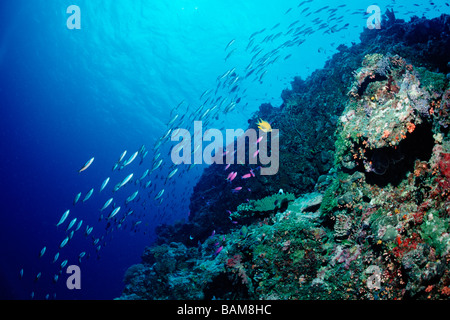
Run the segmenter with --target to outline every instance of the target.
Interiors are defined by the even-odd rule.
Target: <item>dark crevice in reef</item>
[[[358,89],[358,95],[361,96],[363,95],[366,89],[370,83],[380,81],[384,81],[389,79],[385,76],[378,73],[377,73],[373,76],[375,77],[366,77]]]
[[[230,299],[236,299],[236,296],[238,296],[242,299],[250,299],[247,286],[243,284],[239,281],[232,281],[234,274],[230,273],[221,273],[216,277],[211,280],[211,281],[206,287],[204,291],[205,296],[205,300],[211,300],[217,297],[220,297]]]
[[[406,178],[407,174],[414,171],[414,164],[416,160],[427,161],[431,158],[434,142],[431,124],[423,124],[417,126],[415,130],[405,139],[400,142],[397,148],[393,147],[388,147],[372,150],[368,150],[366,154],[367,158],[373,163],[374,171],[366,173],[366,181],[370,184],[375,184],[381,187],[391,184],[397,187],[401,181]],[[360,165],[359,169],[363,169]]]

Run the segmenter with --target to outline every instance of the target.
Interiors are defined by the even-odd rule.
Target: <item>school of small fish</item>
[[[45,244],[37,255],[38,259],[45,259],[45,253],[54,250],[50,263],[55,264],[60,261],[58,271],[50,277],[56,283],[69,260],[63,257],[74,236],[80,232],[91,243],[93,250],[87,249],[79,253],[76,263],[80,264],[94,253],[99,259],[101,250],[107,243],[107,238],[113,231],[123,229],[127,226],[132,232],[140,231],[143,224],[152,225],[163,222],[180,202],[189,203],[189,193],[177,201],[170,201],[164,206],[164,198],[170,195],[178,179],[198,165],[176,165],[169,160],[173,145],[170,136],[178,133],[179,127],[192,131],[194,121],[202,121],[203,129],[223,115],[231,114],[246,98],[247,87],[253,83],[262,83],[269,73],[272,65],[288,60],[295,55],[287,49],[301,46],[313,33],[334,34],[350,28],[361,28],[361,25],[351,26],[344,20],[347,15],[360,15],[363,20],[367,19],[366,7],[353,11],[344,4],[336,6],[330,4],[314,10],[309,6],[314,0],[305,0],[285,11],[285,20],[270,27],[264,28],[251,34],[245,44],[237,39],[232,39],[224,46],[225,62],[230,65],[236,55],[241,61],[246,54],[250,56],[247,66],[241,69],[232,65],[216,78],[216,87],[207,89],[198,97],[199,103],[197,107],[192,106],[184,99],[171,109],[164,133],[156,140],[151,148],[153,156],[148,166],[145,161],[149,152],[145,144],[127,157],[128,151],[124,150],[112,166],[112,175],[103,179],[97,193],[96,186],[88,188],[84,196],[82,191],[75,195],[72,204],[73,208],[61,210],[61,216],[55,224],[59,232],[63,233],[60,242],[51,248],[51,244]],[[83,225],[83,220],[74,213],[80,206],[103,193],[107,193],[106,200],[98,209],[97,218],[104,226]],[[249,172],[238,178],[236,170],[224,175],[232,193],[251,192],[250,188],[245,188],[242,184],[246,181],[255,177],[256,168],[249,168]],[[77,170],[79,175],[86,175],[95,169],[95,161],[102,156],[97,154],[88,160]],[[266,133],[273,129],[268,121],[261,119],[255,124]],[[148,207],[163,208],[147,222],[146,214],[151,216]],[[42,272],[30,275],[36,283],[42,276]],[[20,280],[26,276],[26,271],[22,267],[19,271]],[[125,201],[116,201],[121,193],[126,193]],[[219,254],[223,247],[218,241],[215,255]],[[124,177],[118,178],[122,171],[128,171]],[[253,153],[254,158],[258,157],[259,150]],[[406,11],[407,15],[418,11]],[[224,172],[231,167],[227,163]],[[36,297],[34,290],[30,298]],[[199,169],[196,177],[202,175]],[[44,298],[50,299],[49,292]],[[289,17],[297,17],[293,22]],[[110,185],[115,179],[117,184]],[[255,144],[261,142],[261,136]],[[246,102],[242,109],[250,103]],[[145,169],[138,170],[142,165]]]

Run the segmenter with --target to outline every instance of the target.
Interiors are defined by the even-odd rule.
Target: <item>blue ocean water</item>
[[[386,8],[394,9],[398,18],[407,19],[413,15],[431,18],[450,11],[445,1],[416,1],[417,6],[408,1],[382,1],[362,3],[358,1],[215,1],[88,1],[22,1],[0,2],[0,147],[2,158],[0,169],[0,299],[110,299],[120,296],[125,269],[139,261],[144,248],[154,240],[156,224],[188,219],[190,195],[205,166],[197,166],[188,171],[186,165],[165,185],[166,177],[173,168],[169,155],[170,143],[165,143],[160,158],[165,162],[144,181],[153,180],[148,189],[133,182],[156,163],[152,160],[160,150],[154,147],[167,132],[174,115],[192,115],[204,101],[203,93],[218,104],[228,96],[216,118],[211,118],[210,128],[246,128],[247,121],[262,103],[281,104],[280,92],[289,86],[294,76],[306,77],[324,64],[340,44],[357,43],[367,19],[366,8],[375,3],[384,12]],[[134,210],[122,225],[101,220],[99,210],[111,196],[122,211]],[[81,290],[69,290],[66,286],[67,273],[60,265],[64,259],[81,267]],[[140,165],[139,157],[120,171],[111,169],[125,149],[127,159],[143,145],[149,152]],[[66,224],[75,217],[84,222],[66,246],[59,250],[60,243],[67,235]],[[67,20],[72,14],[65,11],[71,4],[80,7],[81,29],[68,29]],[[239,75],[239,89],[233,92],[221,83],[221,76],[232,70],[228,75]],[[131,172],[135,179],[114,194],[111,189]],[[71,213],[63,226],[55,227],[61,216],[69,208]],[[303,26],[302,31],[312,28],[298,39],[290,28]],[[236,98],[241,98],[232,111],[225,113],[222,109]],[[126,207],[125,199],[137,189],[140,195]],[[77,173],[83,164],[94,156],[94,162],[87,170]],[[165,191],[162,204],[153,199],[163,187]],[[112,178],[105,190],[99,193],[100,186],[106,177]],[[95,193],[83,204],[83,198],[92,187]],[[83,236],[87,225],[94,227],[91,235]],[[77,205],[73,205],[74,196],[81,191],[82,195]],[[179,125],[188,125],[194,119],[187,116]],[[244,77],[253,67],[258,77]],[[81,252],[87,253],[80,264],[77,258]],[[45,245],[47,251],[40,259],[38,254]],[[56,252],[60,253],[59,260],[51,263]],[[54,274],[59,274],[58,282],[53,281]]]

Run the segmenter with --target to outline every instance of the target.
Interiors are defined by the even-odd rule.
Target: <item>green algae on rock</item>
[[[230,217],[234,219],[239,219],[244,218],[249,216],[253,216],[257,215],[262,216],[266,213],[275,213],[280,210],[284,211],[283,208],[286,209],[291,201],[295,200],[294,194],[290,193],[285,193],[281,191],[277,193],[259,200],[251,200],[238,206],[236,211],[231,213]]]

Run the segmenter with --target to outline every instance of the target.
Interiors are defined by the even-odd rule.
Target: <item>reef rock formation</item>
[[[278,176],[253,178],[246,187],[251,188],[251,193],[233,194],[220,187],[225,180],[223,168],[210,166],[194,192],[191,205],[192,215],[188,222],[159,228],[158,241],[144,252],[141,264],[130,267],[125,276],[125,288],[121,299],[450,299],[450,146],[449,125],[450,87],[448,79],[448,50],[450,43],[449,16],[444,15],[432,20],[414,18],[408,23],[391,17],[383,30],[365,30],[361,36],[361,43],[350,47],[340,46],[337,54],[306,80],[295,79],[290,90],[283,91],[283,105],[276,113],[271,106],[264,105],[249,123],[253,126],[256,118],[273,119],[272,126],[278,128],[286,137],[280,141],[280,172]],[[260,214],[242,215],[249,206],[264,202],[281,189],[289,195],[283,206],[273,202]],[[230,212],[237,213],[235,223],[230,220]],[[233,171],[249,169],[236,166]]]

